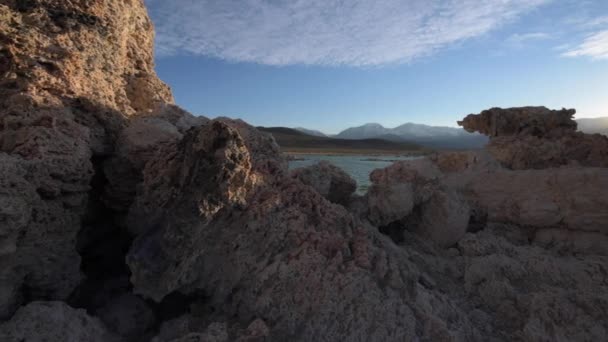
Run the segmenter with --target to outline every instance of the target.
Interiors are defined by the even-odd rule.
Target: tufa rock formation
[[[7,318],[17,309],[20,303],[35,300],[66,300],[83,279],[76,240],[79,232],[94,221],[96,233],[106,228],[99,218],[105,216],[98,201],[100,185],[114,174],[103,175],[104,160],[114,153],[117,140],[130,117],[140,117],[156,111],[165,111],[172,101],[170,90],[154,74],[152,53],[153,29],[142,1],[72,1],[34,0],[23,1],[1,0],[0,5],[0,157],[2,161],[0,168],[0,201],[4,204],[0,209],[0,265],[0,318]]]
[[[330,163],[326,161],[322,161],[309,167],[295,169],[291,173],[292,177],[313,188],[331,202],[344,205],[348,205],[357,187],[356,181],[344,171]]]
[[[597,134],[591,135],[577,132],[577,123],[571,118],[575,113],[574,109],[567,110],[553,111],[543,107],[524,107],[508,109],[493,108],[476,115],[472,114],[467,116],[463,121],[457,123],[470,132],[478,132],[490,136],[490,142],[487,146],[488,151],[505,166],[512,169],[540,169],[573,163],[577,163],[584,166],[608,167],[608,137]]]
[[[372,174],[372,186],[366,196],[355,197],[352,179],[326,163],[290,173],[274,139],[239,120],[197,118],[173,105],[170,90],[153,74],[152,27],[141,0],[73,1],[35,0],[0,0],[0,219],[0,341],[351,341],[494,341],[607,340],[608,332],[607,233],[605,147],[602,138],[572,133],[571,112],[550,112],[539,109],[494,110],[465,120],[465,126],[493,135],[489,153],[454,153],[398,163]],[[551,157],[536,158],[539,146],[558,146]],[[511,150],[507,141],[521,141]]]

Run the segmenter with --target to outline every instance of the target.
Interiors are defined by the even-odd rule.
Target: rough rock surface
[[[64,98],[81,98],[92,99],[101,106],[117,110],[126,116],[155,109],[157,104],[173,102],[170,89],[155,76],[153,60],[153,28],[142,1],[79,1],[33,0],[29,1],[1,0],[0,5],[0,35],[3,44],[0,52],[3,78],[2,89],[16,97],[24,91],[37,97],[44,97],[48,106],[63,106],[59,101]],[[3,98],[4,103],[13,102],[15,98]]]
[[[398,163],[372,174],[373,184],[367,196],[355,198],[347,207],[330,202],[345,202],[353,183],[329,165],[311,181],[291,176],[273,138],[238,120],[197,118],[173,105],[170,91],[153,73],[152,52],[153,30],[141,0],[118,1],[0,0],[0,117],[0,341],[114,341],[298,341],[533,341],[608,340],[607,238],[605,144],[602,138],[572,133],[571,112],[531,108],[489,111],[465,120],[465,126],[492,135],[490,152],[441,154],[424,159]]]
[[[512,169],[539,169],[577,163],[585,166],[608,167],[608,137],[597,134],[592,135],[576,132],[577,124],[572,118],[576,110],[550,110],[544,107],[523,107],[507,109],[495,108],[484,111],[477,115],[471,114],[458,124],[470,132],[479,132],[490,136],[490,142],[487,146],[488,151],[505,166]]]
[[[331,202],[346,205],[350,202],[352,196],[356,190],[357,185],[355,180],[343,170],[326,161],[322,161],[314,165],[307,167],[295,169],[291,173],[292,178],[300,180],[303,183],[312,187]]]
[[[86,212],[95,159],[112,153],[119,133],[126,125],[126,117],[152,112],[162,104],[172,102],[171,90],[155,76],[152,53],[153,29],[142,1],[114,1],[0,0],[0,132],[0,146],[2,194],[3,205],[0,223],[0,265],[0,319],[10,316],[21,302],[38,299],[65,300],[83,277],[80,271],[80,257],[75,248],[77,235],[81,228],[81,219]]]
[[[417,217],[414,208],[417,200],[413,194],[425,200],[435,195],[443,199],[444,207],[451,206],[463,212],[457,218],[446,215],[446,211],[436,207],[429,206],[429,219],[436,220],[442,218],[448,221],[437,225],[438,237],[447,238],[452,230],[455,242],[468,230],[479,230],[487,221],[518,225],[530,230],[534,239],[548,244],[569,242],[576,250],[587,249],[606,255],[608,247],[602,245],[608,235],[608,196],[604,190],[608,187],[608,171],[604,168],[582,167],[566,167],[537,170],[512,170],[503,168],[486,153],[470,152],[452,152],[438,154],[425,159],[400,162],[381,170],[375,170],[371,177],[373,184],[368,195],[368,219],[380,227],[399,220],[406,229],[408,221],[402,218],[409,217],[415,221]],[[428,222],[420,225],[430,232],[433,225]],[[465,212],[471,213],[465,221]],[[420,178],[419,174],[425,174],[427,178]],[[421,183],[421,179],[426,179],[427,183]],[[410,230],[420,232],[420,228]],[[428,183],[431,178],[435,183]]]
[[[246,148],[251,140],[263,140],[263,135],[250,127],[246,134],[239,133],[220,121],[191,131],[173,151],[159,154],[159,161],[147,163],[145,172],[151,181],[162,179],[162,183],[143,183],[149,188],[172,194],[170,202],[163,199],[155,206],[168,213],[163,223],[146,214],[148,227],[136,240],[127,258],[136,292],[158,301],[176,291],[186,294],[204,293],[211,306],[218,308],[228,317],[239,316],[241,321],[251,321],[260,316],[273,323],[269,328],[274,340],[387,340],[400,338],[413,339],[416,335],[417,317],[437,319],[451,313],[459,317],[450,327],[435,327],[439,333],[464,339],[475,335],[475,330],[464,316],[455,313],[460,309],[446,298],[440,298],[449,305],[442,311],[432,306],[424,307],[416,305],[418,272],[414,264],[406,262],[407,254],[372,227],[360,222],[341,206],[332,204],[311,188],[287,176],[285,167],[256,172],[250,161],[262,159]],[[225,187],[222,176],[235,180],[228,184],[240,185],[240,193]],[[274,148],[275,165],[281,165],[278,149]],[[141,193],[138,197],[158,199],[158,195]],[[260,186],[260,180],[271,178],[276,180]],[[173,190],[166,191],[162,186],[171,186]]]
[[[175,143],[182,139],[186,131],[192,127],[201,125],[209,121],[206,117],[196,117],[174,105],[165,104],[157,107],[152,113],[145,113],[131,119],[118,136],[114,154],[104,165],[104,173],[108,181],[104,195],[104,203],[109,207],[117,211],[127,211],[133,201],[137,185],[142,181],[144,165],[165,145]]]
[[[100,320],[86,314],[85,310],[72,308],[61,302],[32,302],[18,310],[10,321],[0,324],[0,340],[7,342],[17,342],[26,341],[35,342],[52,341],[75,342],[89,341],[94,342],[107,342],[120,341],[117,337],[110,333]]]
[[[441,180],[442,174],[438,167],[427,158],[414,160],[398,162],[384,169],[375,170],[370,176],[372,184],[366,196],[368,210],[362,214],[374,225],[389,228],[394,239],[401,240],[400,233],[406,229],[427,237],[441,246],[449,246],[455,244],[466,232],[469,223],[470,209],[468,205],[456,190],[448,188]]]

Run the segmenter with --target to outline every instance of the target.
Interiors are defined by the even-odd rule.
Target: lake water
[[[349,174],[357,183],[357,192],[361,194],[365,193],[370,184],[369,175],[373,170],[391,165],[395,161],[415,159],[421,157],[401,156],[382,156],[350,155],[346,156],[330,155],[294,155],[299,160],[293,160],[289,162],[289,169],[310,166],[322,160],[327,161],[342,169]]]

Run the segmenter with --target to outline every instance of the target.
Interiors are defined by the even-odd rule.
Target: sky
[[[256,126],[304,127],[334,134],[346,128],[372,122],[391,128],[407,122],[444,126],[457,126],[456,121],[469,114],[493,107],[543,105],[554,109],[577,108],[577,118],[608,116],[608,0],[170,0],[145,0],[156,28],[156,68],[160,77],[171,86],[177,103],[192,113],[209,117],[226,116],[242,119]]]

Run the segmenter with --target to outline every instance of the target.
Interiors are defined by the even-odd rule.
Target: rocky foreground
[[[443,153],[419,160],[400,162],[371,174],[372,186],[366,196],[354,196],[355,184],[343,171],[325,163],[290,174],[273,138],[238,120],[196,118],[173,105],[171,92],[153,73],[153,28],[141,0],[72,1],[46,0],[0,0],[0,297],[0,341],[548,341],[608,341],[608,137],[577,133],[572,110],[551,111],[545,108],[492,109],[463,119],[463,128],[491,136],[486,152]]]

